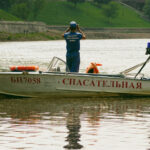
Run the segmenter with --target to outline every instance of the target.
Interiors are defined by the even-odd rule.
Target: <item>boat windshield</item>
[[[53,57],[53,58],[50,63],[48,67],[48,71],[53,72],[69,72],[69,70],[67,66],[65,61],[57,57]]]

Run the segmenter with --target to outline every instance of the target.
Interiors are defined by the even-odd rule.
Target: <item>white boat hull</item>
[[[93,97],[111,95],[125,94],[144,95],[150,95],[150,80],[143,80],[120,77],[116,75],[117,76],[113,75],[112,76],[108,75],[82,74],[76,73],[64,73],[48,72],[43,73],[33,72],[27,74],[20,72],[1,72],[0,75],[0,93],[3,94],[32,97],[41,97],[45,96],[56,97]]]

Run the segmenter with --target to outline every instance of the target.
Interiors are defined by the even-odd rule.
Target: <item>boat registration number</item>
[[[35,84],[40,84],[41,80],[40,82],[40,78],[38,78],[32,77],[34,78],[30,77],[11,77],[10,79],[11,83],[20,83],[24,84],[22,83]]]

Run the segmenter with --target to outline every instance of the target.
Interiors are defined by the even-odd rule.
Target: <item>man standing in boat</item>
[[[85,39],[86,37],[82,30],[78,27],[80,26],[74,21],[71,21],[70,23],[70,27],[67,29],[63,35],[64,39],[65,37],[66,43],[66,47],[67,51],[66,56],[66,62],[70,72],[79,72],[80,60],[80,51],[79,53],[80,47],[80,41],[81,39]]]

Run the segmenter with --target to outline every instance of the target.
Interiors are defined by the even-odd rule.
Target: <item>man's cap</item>
[[[74,21],[71,21],[70,24],[71,29],[76,29],[77,25],[78,24]]]

